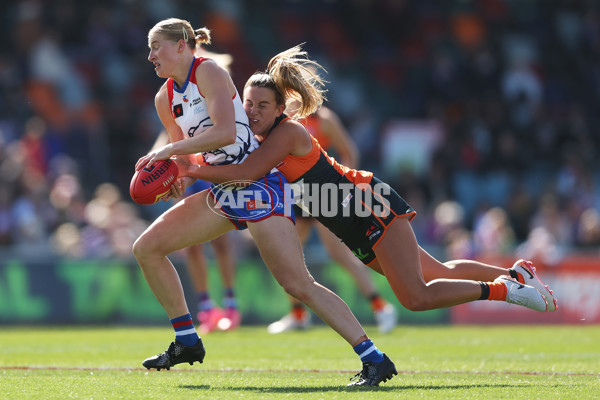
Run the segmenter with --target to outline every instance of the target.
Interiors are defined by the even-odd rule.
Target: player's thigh
[[[234,228],[230,221],[221,214],[219,210],[210,206],[206,199],[209,191],[204,191],[186,198],[176,204],[156,219],[143,235],[143,240],[146,246],[150,245],[162,253],[168,254],[174,251],[197,244],[209,241]]]
[[[396,218],[387,228],[384,236],[374,249],[378,263],[395,293],[399,296],[409,295],[424,288],[425,283],[420,266],[420,253],[418,244],[410,223],[407,218]]]
[[[435,279],[447,277],[447,267],[443,263],[436,259],[421,247],[419,245],[419,255],[420,263],[424,279],[428,282]]]
[[[296,231],[293,224],[288,218],[280,216],[274,216],[254,223],[248,222],[248,228],[256,244],[265,263],[274,276],[280,283],[309,278],[309,274],[304,262],[304,258],[301,245]]]

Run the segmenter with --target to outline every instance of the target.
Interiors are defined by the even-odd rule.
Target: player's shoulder
[[[306,130],[304,126],[301,122],[296,119],[290,117],[286,117],[277,124],[277,126],[273,129],[286,130],[284,131],[297,132],[301,132],[305,130]]]
[[[209,87],[216,87],[223,88],[219,85],[227,84],[234,92],[235,88],[228,72],[213,59],[203,59],[202,63],[197,60],[195,62],[199,62],[196,66],[194,73],[195,79],[193,79],[194,83],[205,90]]]
[[[155,96],[155,102],[159,102],[161,101],[168,100],[168,92],[169,88],[168,81],[167,79],[162,85],[157,92]]]
[[[297,143],[306,143],[310,142],[310,135],[308,131],[304,125],[297,120],[289,117],[280,122],[273,130],[271,134],[281,135],[285,135],[286,140],[291,141]]]

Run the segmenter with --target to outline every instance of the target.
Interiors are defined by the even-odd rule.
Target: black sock
[[[479,282],[479,283],[481,287],[481,295],[479,299],[480,300],[485,300],[489,298],[490,292],[489,286],[487,283],[483,282]]]

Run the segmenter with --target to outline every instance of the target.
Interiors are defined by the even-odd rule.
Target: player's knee
[[[132,246],[132,251],[136,259],[139,260],[141,259],[144,253],[144,242],[142,238],[142,235],[135,240],[135,241]]]
[[[154,256],[154,254],[158,248],[157,246],[153,246],[146,234],[142,234],[142,235],[136,239],[132,247],[132,251],[136,259],[140,262],[150,257]]]
[[[296,298],[300,300],[302,300],[298,297],[301,296],[302,292],[301,288],[296,284],[292,282],[281,282],[280,284],[284,290],[287,294]]]
[[[284,282],[280,282],[280,284],[286,293],[304,303],[305,301],[309,299],[311,291],[310,291],[312,283],[307,281],[307,282],[295,280],[288,280]]]
[[[432,309],[431,303],[426,295],[419,293],[413,293],[406,296],[401,299],[399,299],[402,305],[406,308],[411,311],[423,311]]]

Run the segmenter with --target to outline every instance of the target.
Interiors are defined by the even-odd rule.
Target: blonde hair
[[[149,31],[148,36],[149,41],[154,35],[161,35],[164,39],[176,42],[183,39],[188,47],[189,47],[193,50],[198,46],[211,43],[211,39],[210,30],[205,27],[194,30],[189,21],[184,20],[177,18],[169,18],[159,22]]]
[[[326,72],[324,68],[315,61],[308,59],[306,51],[302,50],[301,44],[275,55],[269,62],[266,71],[254,73],[246,83],[245,87],[263,87],[275,91],[275,98],[278,105],[287,105],[296,99],[300,104],[293,117],[295,119],[301,119],[317,111],[324,102],[326,89],[324,89],[325,81],[316,73],[320,69]]]

